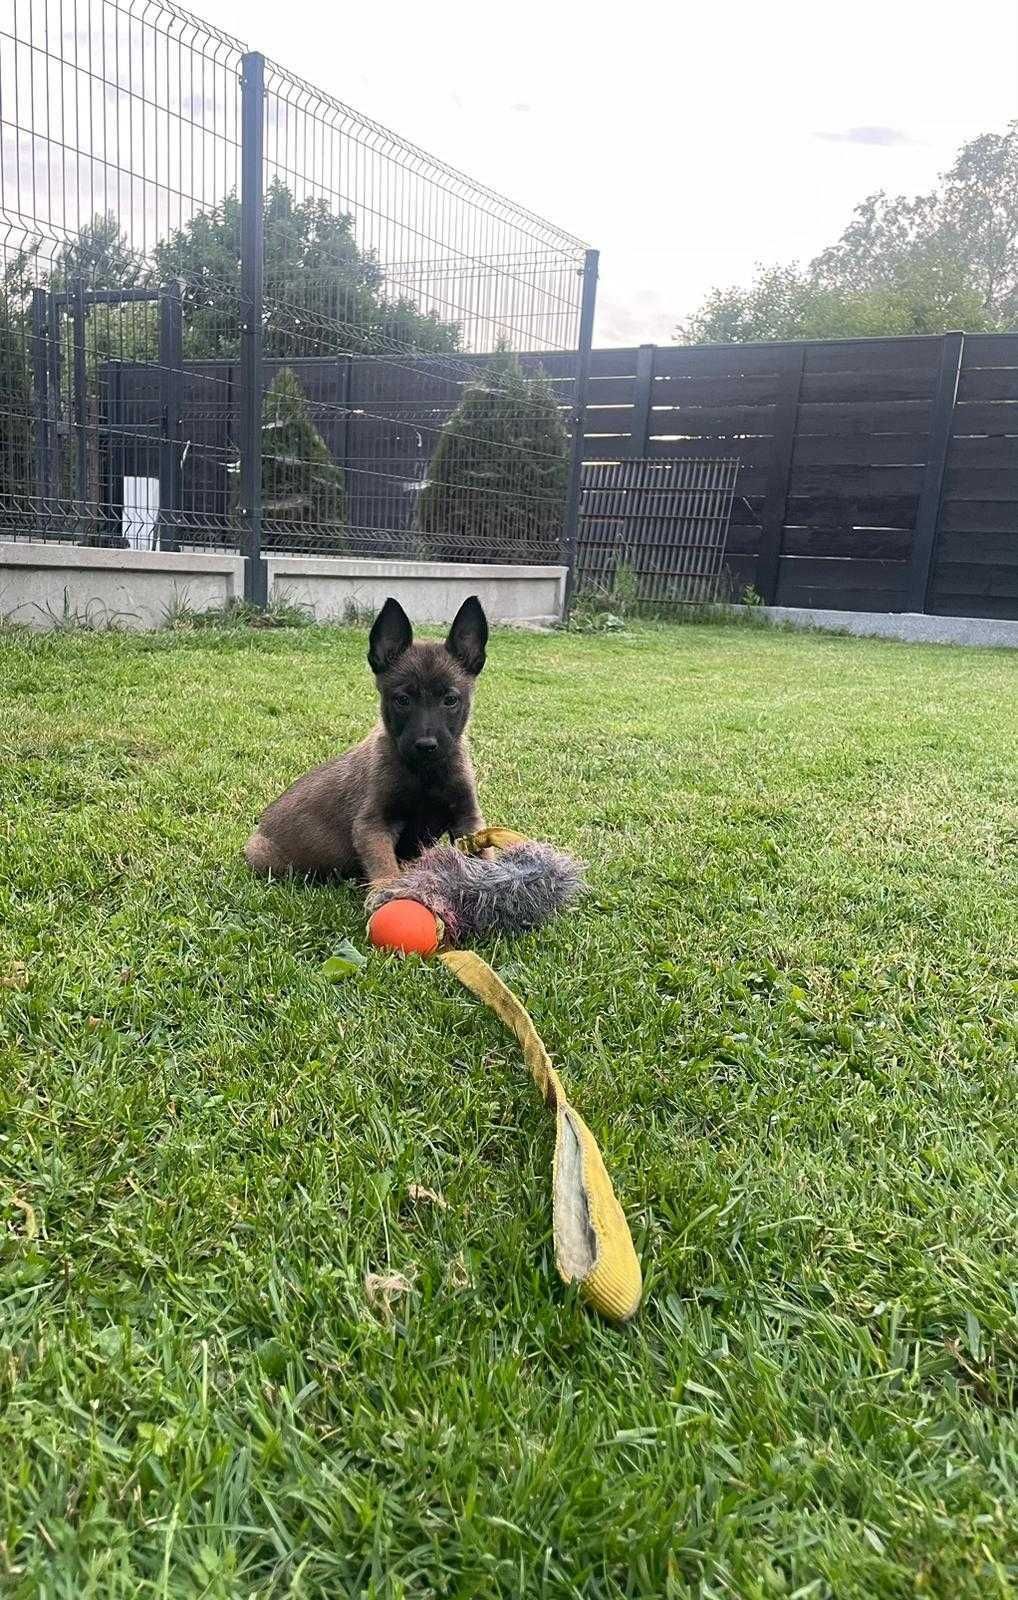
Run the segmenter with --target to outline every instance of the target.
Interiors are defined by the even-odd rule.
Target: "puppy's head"
[[[440,770],[465,730],[469,718],[475,679],[484,666],[488,631],[485,612],[475,595],[461,605],[444,643],[413,641],[412,627],[402,607],[393,599],[388,599],[373,624],[369,639],[368,660],[380,693],[382,720],[404,763],[416,771]]]

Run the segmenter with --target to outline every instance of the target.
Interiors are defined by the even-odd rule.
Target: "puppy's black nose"
[[[426,755],[432,753],[437,749],[438,743],[437,738],[430,736],[416,738],[414,745],[415,750],[417,754]]]

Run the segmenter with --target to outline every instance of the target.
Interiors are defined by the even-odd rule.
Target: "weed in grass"
[[[221,605],[200,610],[193,608],[187,590],[175,592],[166,608],[164,626],[174,632],[227,628],[260,629],[290,628],[310,626],[314,620],[312,608],[285,597],[274,598],[263,608],[243,599],[233,598]]]

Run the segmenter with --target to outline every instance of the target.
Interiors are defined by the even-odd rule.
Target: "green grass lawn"
[[[1016,1049],[1016,657],[719,626],[645,629],[626,637],[496,635],[477,700],[475,746],[487,818],[560,842],[588,860],[593,892],[579,911],[491,956],[523,996],[602,1147],[645,1265],[646,1305],[623,1332],[597,1322],[558,1281],[551,1256],[549,1186],[553,1132],[508,1037],[439,966],[372,957],[362,976],[330,986],[318,969],[345,936],[364,942],[356,891],[267,884],[247,877],[238,853],[255,815],[295,774],[360,735],[374,714],[363,634],[311,629],[126,637],[1,635],[0,1092],[0,1593],[21,1597],[732,1597],[737,1600],[1011,1596],[1018,1592]],[[402,1274],[413,1286],[385,1311],[365,1291],[367,1274]]]

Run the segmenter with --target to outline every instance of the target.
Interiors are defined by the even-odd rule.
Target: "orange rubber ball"
[[[443,931],[438,918],[425,906],[416,900],[402,899],[387,902],[372,914],[368,926],[368,936],[375,947],[406,955],[412,953],[427,956],[434,954],[440,946]]]

